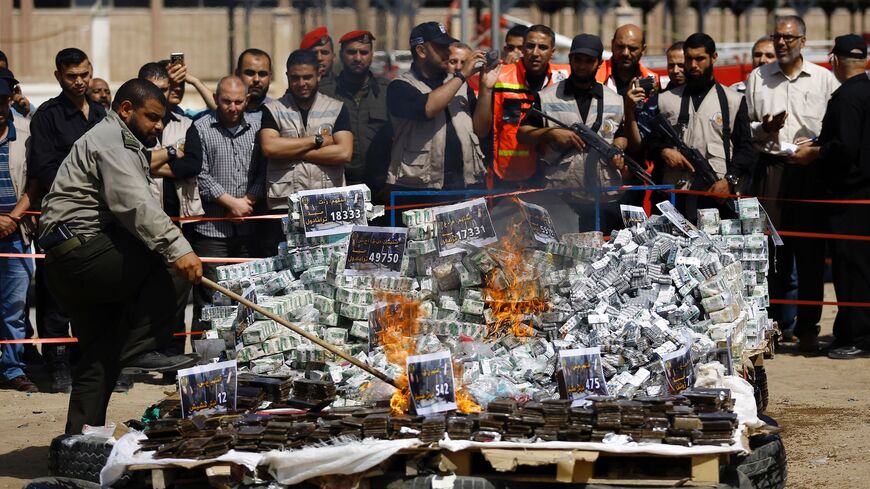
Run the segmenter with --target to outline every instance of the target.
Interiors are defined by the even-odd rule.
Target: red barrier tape
[[[775,299],[771,299],[770,304],[795,305],[827,306],[848,307],[870,307],[870,302],[848,302],[826,301],[796,300]]]
[[[74,338],[34,338],[30,339],[10,340],[0,340],[0,345],[5,344],[49,344],[72,343],[77,343],[79,339],[72,337]]]
[[[258,258],[232,258],[204,257],[200,257],[200,261],[207,263],[244,263],[258,260]],[[0,258],[27,258],[44,259],[46,254],[31,253],[0,253]]]

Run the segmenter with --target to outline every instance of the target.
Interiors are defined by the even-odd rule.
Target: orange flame
[[[510,334],[519,337],[530,337],[534,335],[534,330],[531,324],[525,322],[528,315],[547,311],[547,301],[544,293],[535,280],[537,273],[524,258],[523,237],[519,231],[521,224],[515,224],[508,235],[502,237],[499,243],[499,248],[492,250],[493,258],[501,265],[487,275],[487,284],[484,290],[484,297],[487,301],[492,315],[488,324],[488,333],[491,338],[497,338]]]
[[[416,354],[416,343],[413,338],[419,333],[419,318],[422,314],[420,302],[411,299],[401,294],[384,293],[379,295],[378,299],[390,305],[377,316],[377,321],[381,327],[377,334],[389,362],[404,367],[408,356]],[[394,380],[399,387],[393,394],[390,401],[392,415],[400,415],[408,412],[410,405],[410,396],[407,375],[403,373]]]

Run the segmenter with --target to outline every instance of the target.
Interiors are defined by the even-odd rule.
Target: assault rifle
[[[669,146],[677,150],[694,168],[694,176],[690,189],[693,190],[706,191],[720,180],[716,173],[705,156],[698,150],[685,144],[682,138],[670,123],[664,114],[659,113],[652,121],[651,126],[652,133],[657,135]],[[726,199],[725,203],[732,212],[737,212],[736,206],[733,199]]]
[[[651,176],[645,168],[624,153],[624,151],[608,142],[597,133],[581,122],[569,125],[533,107],[526,113],[539,116],[561,127],[575,132],[587,145],[595,150],[609,161],[615,156],[619,155],[623,157],[625,163],[629,170],[647,185],[656,185]]]

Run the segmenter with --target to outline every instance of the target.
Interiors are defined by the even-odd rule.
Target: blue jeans
[[[2,323],[0,330],[0,339],[6,340],[19,339],[24,339],[26,330],[25,319],[25,305],[28,289],[33,273],[33,262],[31,258],[0,258],[0,319]],[[23,345],[19,344],[7,345],[2,345],[2,357],[0,357],[0,373],[5,381],[24,375],[24,364],[22,359]],[[0,240],[0,253],[26,253],[30,251],[23,243],[20,235],[16,233]]]

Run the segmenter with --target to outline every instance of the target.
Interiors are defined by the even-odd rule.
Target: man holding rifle
[[[739,183],[751,174],[757,157],[752,146],[750,127],[746,102],[741,94],[718,83],[712,74],[717,57],[715,42],[705,33],[694,33],[683,43],[686,71],[686,84],[660,94],[658,104],[660,115],[650,145],[652,153],[659,155],[664,163],[663,184],[672,184],[679,188],[696,190],[725,195],[734,194],[740,190]],[[724,218],[735,218],[735,207],[729,198],[712,196],[678,195],[677,208],[691,220],[696,220],[698,207],[718,207]]]
[[[603,45],[597,36],[582,34],[574,37],[569,55],[571,74],[569,78],[542,90],[536,95],[534,107],[541,112],[532,111],[523,120],[518,132],[518,141],[523,144],[539,145],[539,157],[542,161],[544,184],[546,188],[562,188],[581,189],[562,196],[580,215],[580,231],[595,230],[596,216],[595,199],[598,191],[601,199],[600,230],[607,234],[622,225],[619,203],[622,191],[602,189],[621,186],[626,157],[621,152],[631,145],[633,150],[640,145],[640,137],[634,117],[634,105],[644,97],[643,89],[634,86],[626,95],[625,108],[621,95],[595,81],[595,75],[602,61]],[[567,128],[582,123],[589,131],[584,138],[579,131]],[[596,147],[590,143],[597,135],[612,147],[608,148],[603,145]]]

